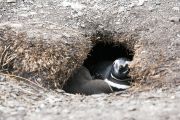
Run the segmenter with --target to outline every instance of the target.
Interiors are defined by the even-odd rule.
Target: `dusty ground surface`
[[[116,120],[151,120],[179,120],[180,116],[179,112],[180,106],[179,102],[180,100],[180,87],[174,87],[170,89],[163,88],[145,92],[139,92],[132,94],[124,92],[125,93],[115,93],[107,95],[103,94],[89,96],[77,95],[72,95],[65,93],[61,90],[57,91],[50,91],[46,92],[41,90],[37,90],[31,87],[23,82],[17,82],[13,80],[5,80],[0,82],[0,120],[42,120],[59,120],[57,119],[66,120],[85,120],[107,120],[111,119]]]
[[[23,39],[26,41],[31,41],[31,42],[21,46],[24,50],[11,50],[17,52],[17,61],[13,67],[18,70],[17,73],[22,74],[22,72],[28,73],[32,76],[36,76],[31,79],[39,79],[46,82],[53,81],[61,87],[68,78],[74,69],[79,65],[81,65],[86,58],[88,51],[91,46],[91,39],[87,39],[84,35],[90,35],[95,34],[101,30],[106,39],[98,36],[94,39],[99,39],[102,41],[118,41],[118,43],[126,44],[133,44],[131,49],[134,49],[134,56],[131,67],[132,68],[133,76],[139,80],[143,80],[149,83],[154,80],[159,80],[171,82],[179,82],[180,74],[179,75],[180,59],[180,15],[180,4],[179,0],[160,0],[156,1],[152,0],[76,0],[69,1],[59,0],[11,0],[1,0],[0,3],[0,26],[6,25],[12,27],[14,31],[18,33],[19,31],[24,32],[27,36]],[[44,47],[39,47],[36,43],[39,39],[43,41],[42,43]],[[26,55],[21,56],[21,51]],[[17,37],[15,41],[19,40]]]
[[[92,33],[100,29],[122,33],[124,32],[131,33],[136,33],[139,37],[139,41],[143,43],[143,48],[135,53],[134,60],[140,63],[140,70],[147,69],[153,64],[159,65],[157,69],[150,69],[153,77],[146,79],[145,83],[152,80],[161,78],[160,73],[163,72],[164,77],[161,81],[174,81],[178,83],[180,79],[179,69],[180,67],[180,16],[180,5],[179,0],[155,0],[121,0],[120,2],[117,0],[110,1],[98,0],[82,0],[76,1],[48,0],[47,1],[41,0],[6,0],[0,0],[0,18],[1,25],[5,24],[14,27],[18,31],[20,29],[27,33],[29,39],[35,39],[39,36],[45,39],[53,39],[58,40],[63,37],[67,38],[72,36],[72,31],[68,31],[66,35],[59,36],[63,27],[77,31],[79,31],[78,34]],[[132,94],[123,93],[118,95],[117,94],[103,95],[105,94],[89,96],[73,95],[63,93],[60,89],[59,92],[51,91],[46,91],[46,92],[32,88],[22,82],[18,82],[1,79],[0,86],[0,120],[11,120],[15,119],[19,120],[24,119],[45,119],[49,120],[60,119],[78,119],[82,120],[87,119],[95,119],[99,120],[104,119],[118,119],[128,120],[145,119],[150,120],[154,119],[161,120],[179,120],[180,116],[179,112],[180,106],[179,102],[180,98],[180,88],[179,86],[168,89],[164,88],[154,89],[147,92],[140,92]],[[160,55],[164,58],[162,64],[158,64],[158,60]]]

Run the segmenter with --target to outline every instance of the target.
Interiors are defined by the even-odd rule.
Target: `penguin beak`
[[[128,74],[129,70],[128,68],[122,73],[124,74]]]
[[[128,64],[124,64],[120,66],[119,72],[122,72],[124,74],[128,74],[129,71]],[[124,72],[121,71],[122,69],[123,71]]]

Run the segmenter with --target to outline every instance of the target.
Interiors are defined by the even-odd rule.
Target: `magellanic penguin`
[[[112,63],[107,61],[103,62],[95,67],[93,72],[97,73],[95,75],[94,73],[93,79],[89,71],[86,67],[83,67],[83,66],[76,70],[74,72],[66,84],[63,89],[67,92],[70,93],[77,93],[89,95],[93,94],[104,93],[110,93],[112,92],[126,89],[130,87],[130,83],[131,79],[128,76],[129,71],[128,64],[131,61],[129,61],[124,58],[119,58]]]
[[[106,61],[99,63],[92,68],[94,69],[91,69],[91,73],[93,77],[93,79],[102,79],[107,83],[113,88],[119,90],[117,89],[121,90],[126,89],[130,87],[131,80],[129,76],[128,77],[129,69],[128,64],[131,62],[126,58],[120,58],[116,59],[113,63],[113,61]]]
[[[92,80],[92,78],[89,71],[86,67],[81,66],[80,68],[76,69],[68,80],[64,87],[63,88],[66,92],[75,94],[76,93],[88,95],[94,94],[105,93],[111,93],[112,91],[110,87],[107,83],[102,80],[98,79]]]

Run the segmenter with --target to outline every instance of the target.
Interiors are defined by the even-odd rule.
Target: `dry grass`
[[[27,83],[25,84],[32,88],[36,91],[42,90],[44,91],[48,90],[39,84],[30,80],[16,75],[8,74],[0,73],[0,76],[2,76],[9,80],[15,80],[19,82],[22,82]],[[28,90],[24,90],[22,91],[26,91]]]
[[[73,37],[70,39],[59,38],[55,40],[43,40],[43,38],[37,38],[33,40],[29,40],[27,35],[23,32],[16,32],[11,29],[12,28],[4,27],[0,29],[0,72],[17,79],[25,81],[40,88],[46,87],[47,88],[62,88],[74,69],[80,66],[86,58],[92,46],[99,42],[107,43],[112,42],[116,45],[120,44],[124,46],[131,51],[134,56],[132,63],[130,66],[131,70],[130,75],[135,81],[133,89],[142,89],[142,85],[150,85],[150,90],[152,86],[158,86],[164,84],[163,80],[164,73],[165,75],[165,70],[159,68],[162,67],[164,62],[163,53],[158,54],[159,57],[154,60],[155,61],[152,65],[152,60],[148,58],[148,55],[143,55],[142,52],[147,46],[143,43],[138,40],[139,38],[138,34],[134,32],[130,33],[112,33],[107,31],[103,31],[97,32],[89,37],[84,37],[80,35],[75,33]]]
[[[4,27],[0,29],[0,59],[1,57],[0,70],[1,72],[11,74],[34,81],[38,81],[41,85],[47,88],[62,88],[62,87],[70,75],[73,70],[81,64],[86,57],[90,48],[89,46],[90,42],[88,41],[86,42],[82,36],[77,36],[75,32],[68,41],[65,38],[53,40],[44,40],[38,36],[36,39],[30,40],[27,35],[23,32],[16,32],[11,29],[12,28]]]

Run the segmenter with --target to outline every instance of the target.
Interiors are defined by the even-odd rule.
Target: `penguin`
[[[126,89],[130,87],[130,84],[131,80],[128,76],[129,71],[128,64],[129,62],[131,62],[124,58],[119,58],[113,62],[105,61],[95,67],[94,66],[94,71],[91,71],[92,73],[94,72],[96,74],[93,76],[91,75],[89,70],[86,67],[82,66],[74,71],[68,81],[63,88],[66,92],[71,93],[76,93],[88,95],[94,94],[105,93],[111,93],[115,91],[125,90]]]
[[[132,82],[130,77],[128,75],[130,69],[129,69],[128,65],[130,62],[131,61],[126,58],[120,58],[116,59],[113,63],[113,61],[104,61],[97,64],[91,69],[91,73],[93,77],[93,79],[101,79],[103,80],[108,84],[115,89],[120,89],[118,90],[122,89],[120,90],[126,89],[130,87],[130,83]]]
[[[109,77],[110,77],[109,74],[110,73],[112,73],[111,77],[112,75],[112,77],[116,77],[118,79],[123,79],[127,78],[129,72],[129,68],[128,66],[131,61],[130,61],[126,58],[119,58],[114,61],[105,61],[99,62],[99,63],[94,65],[94,66],[90,68],[91,73],[93,77],[93,78],[97,79],[95,78],[105,79]]]
[[[86,67],[82,66],[81,67],[75,70],[70,77],[64,86],[63,89],[66,92],[76,94],[76,93],[88,95],[103,93],[109,93],[113,92],[108,84],[102,80],[98,79],[95,79],[93,80],[91,75],[89,71]]]

